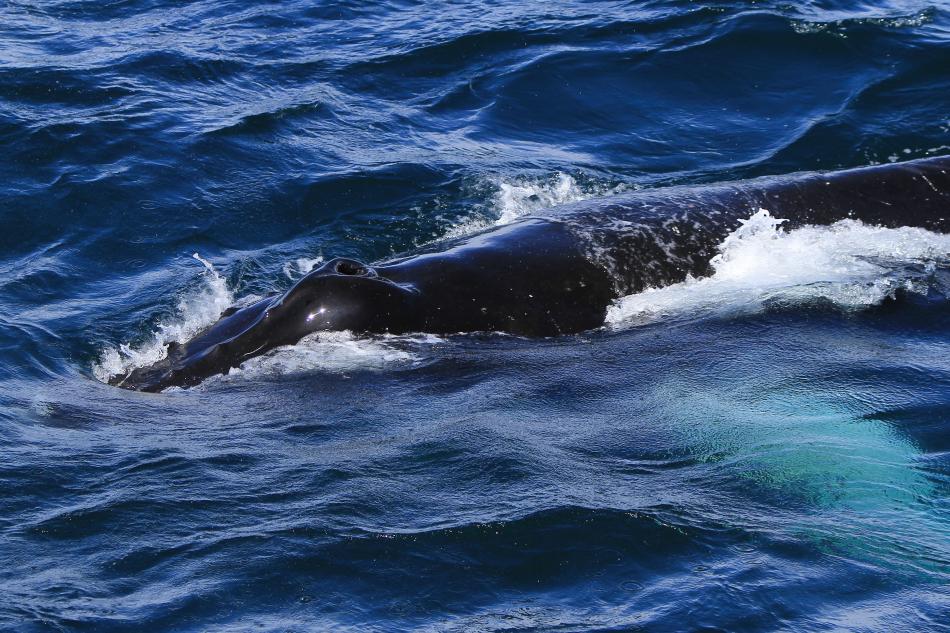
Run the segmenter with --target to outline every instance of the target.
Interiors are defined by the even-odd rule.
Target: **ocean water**
[[[644,188],[882,163],[950,153],[950,8],[935,2],[401,2],[10,0],[0,8],[0,631],[938,631],[950,623],[950,237],[913,229],[881,229],[852,222],[785,232],[778,218],[759,212],[722,244],[713,276],[625,297],[610,308],[603,329],[540,341],[496,334],[358,338],[343,332],[312,337],[191,389],[144,395],[104,385],[109,375],[155,360],[169,341],[187,339],[231,305],[286,288],[326,257],[348,256],[371,261],[570,202]]]

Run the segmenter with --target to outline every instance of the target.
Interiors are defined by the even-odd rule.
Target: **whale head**
[[[246,360],[280,346],[290,345],[315,332],[348,330],[356,332],[399,333],[410,331],[417,322],[417,290],[409,284],[399,284],[379,274],[378,269],[353,259],[335,258],[308,274],[285,293],[267,298],[241,309],[225,311],[220,320],[184,344],[169,344],[167,357],[150,366],[137,368],[127,374],[113,377],[110,384],[134,390],[156,392],[172,386],[191,386],[212,375],[226,373]]]
[[[275,298],[264,313],[261,323],[265,331],[274,329],[276,338],[291,339],[294,343],[312,332],[349,330],[357,332],[404,332],[412,326],[414,313],[413,308],[418,291],[411,285],[397,283],[381,275],[378,269],[353,259],[335,258],[308,274],[284,294]]]

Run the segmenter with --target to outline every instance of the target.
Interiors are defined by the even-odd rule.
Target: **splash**
[[[528,215],[537,214],[548,208],[580,201],[595,197],[602,197],[616,194],[626,190],[627,186],[623,184],[614,185],[593,181],[580,181],[572,175],[561,172],[557,172],[551,176],[543,178],[498,178],[490,182],[494,192],[486,214],[467,218],[447,231],[445,237],[450,238],[463,237],[496,226],[508,224]]]
[[[950,236],[910,227],[892,229],[870,226],[847,219],[830,226],[808,226],[787,232],[782,229],[783,220],[774,218],[765,210],[759,210],[723,241],[712,263],[715,273],[709,277],[651,289],[621,298],[608,309],[606,321],[609,326],[639,325],[682,315],[696,316],[754,311],[778,303],[798,304],[825,299],[844,309],[859,309],[878,304],[900,289],[916,290],[926,286],[926,278],[936,265],[947,261],[950,256]]]
[[[291,262],[286,262],[282,269],[283,273],[291,280],[296,280],[310,272],[325,261],[323,255],[319,255],[314,258],[298,258]]]
[[[183,342],[191,338],[201,330],[215,322],[224,310],[234,303],[234,298],[225,281],[209,261],[194,252],[193,257],[207,269],[200,287],[180,298],[174,318],[159,323],[150,340],[138,345],[124,343],[115,348],[107,348],[101,354],[98,362],[93,367],[93,374],[99,381],[106,382],[113,376],[125,374],[135,368],[150,365],[164,358],[167,353],[167,344],[171,342]]]
[[[559,172],[552,179],[541,181],[520,180],[510,181],[499,181],[494,207],[498,216],[495,225],[507,224],[527,215],[555,206],[583,200],[596,196],[602,196],[620,192],[623,186],[611,187],[601,184],[593,183],[583,186],[571,175]]]

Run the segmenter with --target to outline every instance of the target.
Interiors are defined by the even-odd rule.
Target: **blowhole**
[[[357,276],[366,274],[367,270],[365,266],[355,261],[349,260],[341,260],[336,263],[335,270],[337,274],[352,276]]]

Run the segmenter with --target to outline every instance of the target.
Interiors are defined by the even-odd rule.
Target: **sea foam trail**
[[[607,326],[621,327],[685,316],[723,315],[761,310],[767,305],[805,303],[816,300],[827,300],[845,309],[858,309],[878,304],[899,289],[926,291],[928,277],[938,264],[946,264],[950,255],[950,236],[910,227],[892,229],[870,226],[851,220],[844,220],[830,226],[807,226],[790,231],[782,230],[784,220],[773,218],[764,208],[753,215],[724,240],[712,262],[715,273],[707,278],[691,278],[683,282],[660,288],[652,288],[617,300],[607,311]]]

